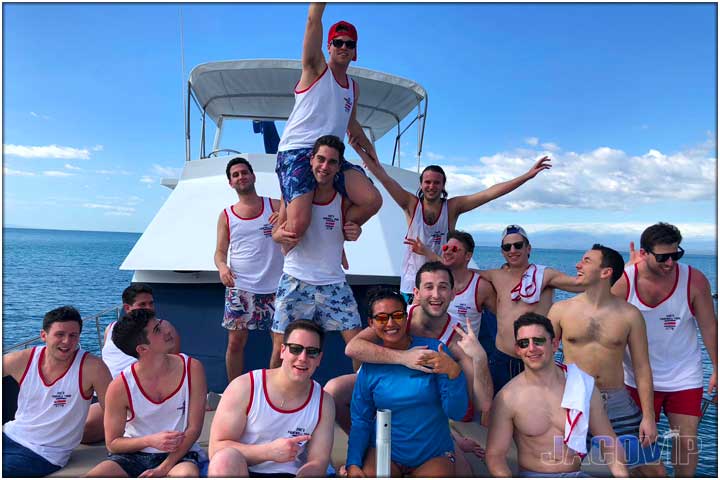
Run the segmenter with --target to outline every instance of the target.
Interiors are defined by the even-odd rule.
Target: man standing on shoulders
[[[283,258],[278,244],[272,240],[273,214],[279,207],[279,200],[258,196],[255,189],[255,177],[251,164],[241,156],[228,161],[226,172],[229,184],[238,194],[238,202],[223,210],[219,215],[217,227],[217,243],[214,260],[222,282],[226,286],[224,316],[222,324],[228,331],[228,344],[226,352],[226,367],[229,382],[243,373],[244,351],[250,329],[269,330],[274,313],[275,292],[282,272]]]
[[[208,477],[243,477],[254,476],[277,477],[324,477],[330,460],[334,430],[334,402],[312,378],[322,358],[323,331],[312,322],[299,320],[287,326],[280,354],[282,362],[279,368],[268,370],[256,370],[236,378],[225,390],[212,423],[209,442],[210,465]]]
[[[700,344],[697,334],[698,327],[713,367],[707,391],[710,396],[717,393],[717,320],[708,280],[701,272],[687,265],[678,263],[684,252],[681,246],[682,236],[678,228],[668,223],[658,223],[645,229],[641,236],[641,248],[638,256],[631,254],[631,260],[640,260],[636,264],[626,267],[623,278],[614,285],[612,292],[638,308],[642,314],[646,323],[650,361],[653,377],[655,418],[659,419],[661,407],[666,413],[671,428],[679,431],[679,436],[673,445],[672,461],[677,477],[693,477],[698,460],[697,430],[700,418],[703,389],[703,375]],[[638,392],[641,385],[634,372],[634,359],[626,355],[624,361],[625,382],[636,402],[641,403]]]
[[[576,265],[577,273],[576,282],[586,290],[571,299],[555,303],[548,314],[558,339],[562,340],[565,363],[573,363],[595,378],[595,383],[600,391],[604,405],[616,435],[634,435],[645,449],[640,450],[642,458],[628,458],[630,468],[637,466],[644,477],[665,476],[664,468],[659,460],[659,447],[653,445],[657,438],[656,418],[653,406],[653,387],[645,323],[639,310],[611,293],[611,287],[623,275],[624,263],[622,256],[614,250],[595,243]],[[623,383],[622,362],[627,346],[629,350],[639,393],[642,410],[636,405]]]
[[[375,155],[363,151],[360,144],[351,143],[370,171],[382,184],[395,201],[405,213],[408,225],[407,241],[419,239],[437,255],[441,255],[441,246],[446,243],[448,230],[454,230],[459,216],[497,198],[513,191],[542,171],[551,168],[549,157],[542,157],[524,174],[511,180],[497,184],[485,190],[469,195],[458,196],[448,199],[445,188],[446,176],[442,168],[436,165],[431,165],[425,168],[420,177],[420,187],[416,194],[407,191],[385,171]],[[409,245],[403,259],[400,290],[407,298],[412,293],[416,272],[426,261],[425,256],[415,253]]]
[[[302,51],[302,71],[300,79],[294,90],[295,104],[288,119],[279,144],[276,167],[283,199],[287,204],[287,230],[301,239],[310,224],[314,190],[316,185],[310,166],[310,158],[312,147],[316,139],[324,135],[334,135],[342,141],[346,131],[367,150],[374,154],[374,148],[356,119],[357,104],[359,95],[358,84],[347,75],[350,62],[357,59],[357,30],[349,22],[341,21],[331,26],[328,33],[327,44],[329,59],[326,63],[322,50],[323,33],[322,20],[325,3],[310,3]],[[334,180],[336,190],[354,205],[348,212],[348,220],[361,225],[376,213],[382,205],[382,198],[361,167],[343,161]]]
[[[509,225],[504,229],[501,239],[502,254],[507,264],[507,268],[480,271],[481,276],[491,283],[497,293],[497,334],[495,342],[497,349],[489,359],[489,365],[496,394],[504,385],[524,369],[523,361],[514,352],[513,323],[521,314],[532,312],[546,316],[553,302],[554,288],[575,292],[581,292],[583,288],[577,285],[574,278],[551,268],[530,263],[531,246],[525,230],[517,225]]]
[[[554,363],[554,355],[560,341],[555,338],[552,325],[546,317],[535,313],[524,313],[513,324],[516,355],[522,358],[525,369],[502,388],[493,403],[486,455],[486,461],[490,474],[495,477],[508,477],[514,475],[507,462],[507,455],[514,438],[518,454],[519,477],[554,477],[567,478],[590,477],[580,470],[582,451],[572,448],[578,439],[583,446],[588,429],[593,435],[605,437],[600,447],[614,477],[628,477],[628,472],[624,465],[624,452],[613,431],[603,407],[599,392],[592,384],[592,378],[573,365],[563,366]],[[567,409],[562,405],[573,405],[578,408]]]
[[[108,369],[101,360],[78,347],[82,324],[81,316],[74,307],[64,306],[52,310],[45,315],[40,336],[45,345],[3,355],[3,375],[11,375],[19,384],[18,408],[14,419],[3,426],[2,459],[2,477],[40,477],[49,475],[65,466],[74,450],[80,443],[93,392],[97,394],[100,405],[104,405],[106,390],[111,378]]]
[[[87,477],[199,477],[199,464],[202,451],[196,442],[202,430],[207,389],[204,368],[200,362],[183,354],[170,354],[166,353],[173,340],[167,325],[150,309],[137,309],[126,314],[114,327],[112,340],[123,352],[139,360],[125,369],[108,387],[108,398],[105,416],[105,440],[110,456],[87,473]]]
[[[278,221],[272,237],[289,250],[284,260],[283,273],[277,287],[276,307],[272,329],[273,335],[273,352],[271,360],[271,369],[280,365],[279,354],[284,332],[288,325],[299,319],[313,320],[326,331],[340,331],[346,343],[359,332],[361,324],[357,305],[342,268],[343,246],[345,239],[353,241],[359,237],[361,230],[357,224],[343,220],[349,207],[344,198],[338,194],[333,182],[343,157],[345,146],[338,137],[327,135],[317,139],[311,152],[311,169],[317,185],[313,193],[312,220],[307,232],[299,242],[296,235],[287,229],[286,206],[281,204]]]

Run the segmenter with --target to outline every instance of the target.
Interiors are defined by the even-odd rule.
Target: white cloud
[[[546,150],[553,152],[560,150],[560,148],[557,144],[551,142],[545,143],[544,143],[540,146]]]
[[[447,158],[443,155],[428,151],[422,153],[422,155],[428,160],[432,162],[436,162],[444,159]]]
[[[9,144],[4,144],[3,149],[4,155],[10,155],[25,158],[47,158],[70,159],[81,159],[86,160],[90,158],[90,153],[88,149],[79,149],[70,147],[54,145],[44,146],[29,146]]]
[[[131,175],[132,173],[128,171],[122,170],[110,170],[103,169],[99,170],[94,171],[96,174],[105,175]]]
[[[524,140],[526,144],[533,146],[537,146],[539,143],[539,138],[535,137],[528,137]]]
[[[633,235],[638,237],[648,227],[648,223],[628,222],[605,223],[593,222],[586,223],[565,223],[553,224],[549,223],[521,224],[529,236],[540,233],[564,232],[568,231],[599,236],[611,234],[622,235]],[[684,237],[696,239],[714,239],[716,234],[716,228],[714,224],[702,223],[676,223],[675,225],[680,229]],[[495,224],[483,223],[468,226],[463,229],[469,232],[501,233],[506,224]]]
[[[45,120],[49,120],[50,118],[49,116],[41,114],[39,114],[31,110],[30,115],[35,118],[39,118]]]
[[[85,208],[105,210],[105,215],[124,216],[131,216],[136,210],[135,208],[127,206],[117,205],[113,205],[93,203],[87,203],[83,204],[84,209]]]
[[[143,183],[149,183],[147,184],[155,183],[155,179],[153,177],[145,175],[140,178],[140,182]]]
[[[158,175],[162,177],[169,177],[174,178],[179,177],[182,171],[182,168],[164,167],[153,163],[153,172]]]
[[[3,170],[4,175],[11,176],[34,176],[37,175],[33,172],[26,171],[22,171],[11,169],[7,167],[4,167]]]
[[[76,174],[66,172],[62,171],[45,171],[44,170],[43,175],[51,177],[64,177],[75,176]]]
[[[64,165],[65,169],[72,170],[81,171],[82,169],[82,168],[75,166],[74,166],[70,164],[66,164]]]
[[[92,149],[94,151],[102,151],[104,149],[103,145],[97,144],[99,145],[95,145]]]

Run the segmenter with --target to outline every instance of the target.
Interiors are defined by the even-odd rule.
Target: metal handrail
[[[83,320],[84,324],[92,320],[95,320],[95,326],[98,339],[98,344],[101,348],[103,344],[103,333],[100,324],[100,318],[113,311],[117,312],[115,318],[119,320],[122,309],[122,305],[112,307],[108,308]],[[41,340],[41,336],[38,336],[15,344],[3,350],[3,354],[26,347]]]

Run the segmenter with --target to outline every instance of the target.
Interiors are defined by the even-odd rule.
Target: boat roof
[[[220,116],[268,120],[287,120],[294,105],[294,88],[299,80],[302,66],[300,60],[266,59],[254,59],[214,62],[198,65],[191,72],[189,78],[190,90],[201,108],[217,124]],[[397,128],[400,121],[428,97],[425,89],[416,82],[400,77],[363,68],[350,67],[348,73],[358,84],[360,93],[356,117],[361,126],[370,131],[376,141],[393,128]]]

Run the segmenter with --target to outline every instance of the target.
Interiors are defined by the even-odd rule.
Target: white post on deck
[[[377,478],[389,478],[391,470],[390,468],[391,460],[391,410],[382,409],[378,409],[376,415],[376,472]]]

